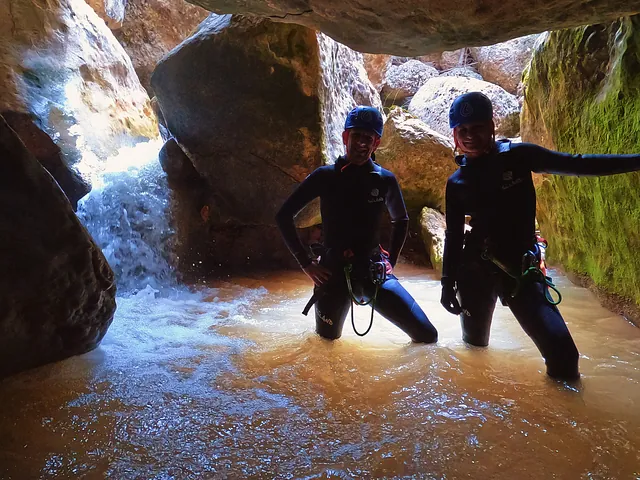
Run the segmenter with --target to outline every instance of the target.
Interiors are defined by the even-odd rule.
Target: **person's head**
[[[381,114],[376,108],[368,106],[357,106],[348,113],[346,120],[343,135],[343,141],[346,147],[346,157],[349,162],[359,165],[361,165],[368,161],[372,154],[378,148],[383,131],[383,119]]]
[[[493,120],[493,108],[490,98],[479,92],[469,92],[456,98],[450,107],[449,116],[449,123],[453,131],[456,148],[469,157],[482,155],[489,152],[494,147],[495,139],[495,126]]]

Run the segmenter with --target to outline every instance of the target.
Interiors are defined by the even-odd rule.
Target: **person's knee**
[[[431,328],[424,328],[417,332],[411,335],[412,341],[416,343],[424,343],[429,344],[438,342],[438,333],[434,326],[429,327]]]
[[[551,377],[566,380],[574,380],[579,378],[579,353],[571,337],[562,342],[557,343],[550,352],[546,355],[545,359],[547,368],[547,374]]]
[[[414,327],[408,333],[414,343],[436,343],[438,339],[438,333],[436,329],[430,321],[425,313],[419,305],[412,298],[413,302],[410,313],[414,320],[408,324],[414,323]]]

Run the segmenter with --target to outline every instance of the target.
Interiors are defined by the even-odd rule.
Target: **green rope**
[[[532,281],[538,281],[545,285],[544,292],[545,299],[551,306],[556,306],[560,304],[562,300],[562,295],[553,282],[551,277],[547,276],[536,266],[532,266],[519,275],[514,274],[507,266],[492,256],[485,252],[481,256],[490,261],[500,268],[504,272],[516,281],[516,286],[512,295],[514,298],[518,293],[522,284],[522,281],[527,279],[527,277],[533,277]],[[550,291],[551,290],[556,293],[559,298],[555,301]]]
[[[379,284],[376,283],[376,287],[374,295],[369,301],[359,301],[353,293],[350,275],[352,268],[352,264],[347,264],[344,268],[345,276],[351,301],[351,320],[353,329],[356,335],[363,337],[371,330],[373,324],[373,320],[376,301],[379,289]],[[371,316],[369,325],[364,333],[359,333],[355,325],[354,312],[353,304],[355,303],[361,306],[366,306],[371,304]]]
[[[535,281],[539,281],[545,285],[544,291],[545,293],[545,298],[550,305],[556,306],[562,302],[562,296],[560,292],[554,284],[551,277],[545,276],[541,270],[537,267],[530,267],[521,275],[521,280],[526,279],[527,276],[533,276]],[[550,290],[554,291],[559,299],[555,300],[550,292]],[[519,289],[519,283],[518,286]]]

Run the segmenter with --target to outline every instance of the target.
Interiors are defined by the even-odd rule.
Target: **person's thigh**
[[[568,379],[574,379],[579,377],[578,361],[579,353],[566,324],[557,307],[549,304],[545,299],[544,290],[545,286],[539,282],[526,282],[521,286],[517,295],[509,301],[509,307],[524,330],[534,342],[545,359],[548,374],[553,377]]]
[[[380,288],[376,299],[375,310],[408,334],[411,339],[416,342],[427,343],[433,343],[437,341],[437,331],[421,308],[413,298],[404,288],[395,277],[390,276]]]
[[[460,315],[463,337],[463,341],[475,346],[487,346],[489,342],[491,325],[497,299],[495,274],[491,272],[480,264],[475,264],[461,269],[461,273],[457,281],[458,299],[463,310]]]

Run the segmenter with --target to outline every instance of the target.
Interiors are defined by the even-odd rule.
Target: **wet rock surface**
[[[574,153],[640,153],[640,94],[638,90],[638,73],[640,69],[640,15],[620,19],[613,23],[586,26],[548,34],[540,38],[525,77],[525,96],[522,135],[524,141],[536,143],[552,149]],[[640,202],[637,193],[640,188],[640,173],[630,173],[596,178],[546,175],[538,187],[538,217],[545,236],[549,241],[548,258],[584,280],[580,282],[592,286],[601,297],[610,296],[607,305],[636,322],[640,321],[640,288],[638,272],[640,268],[640,218],[635,212],[640,211]]]
[[[106,25],[84,0],[37,0],[18,3],[12,0],[0,0],[0,77],[2,81],[0,92],[0,111],[10,111],[28,114],[37,121],[62,151],[68,164],[73,165],[83,157],[91,156],[96,163],[117,152],[119,148],[130,145],[142,139],[157,137],[157,125],[151,110],[148,97],[138,80],[129,58]]]

